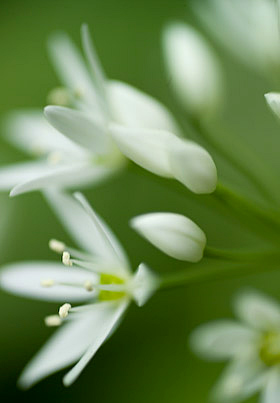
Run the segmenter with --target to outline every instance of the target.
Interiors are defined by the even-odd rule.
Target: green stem
[[[260,181],[259,176],[255,176],[255,172],[259,172],[259,169],[251,170],[250,167],[259,167],[263,172],[266,168],[265,164],[261,164],[252,152],[244,143],[240,144],[235,138],[235,136],[230,136],[230,144],[225,145],[217,139],[215,137],[212,133],[203,126],[199,120],[189,116],[189,121],[198,134],[214,148],[220,155],[222,157],[241,173],[244,174],[255,187],[263,197],[264,194],[268,200],[275,202],[275,200],[272,195],[271,188],[267,183],[267,181]],[[271,177],[272,173],[267,170],[266,175],[267,177]],[[246,166],[241,162],[241,158],[246,162]]]
[[[258,265],[247,265],[245,266],[240,264],[231,266],[215,266],[208,268],[202,267],[198,267],[194,269],[190,270],[183,270],[179,272],[162,276],[159,288],[162,289],[170,289],[187,286],[191,284],[198,283],[202,283],[206,281],[210,281],[221,280],[233,277],[250,275],[258,273],[265,272],[269,270],[280,269],[277,261],[274,263]]]
[[[279,258],[279,252],[271,251],[260,251],[252,250],[250,251],[230,250],[214,248],[206,246],[204,253],[204,257],[206,258],[222,260],[234,262],[247,262],[251,263],[264,261],[265,262]]]

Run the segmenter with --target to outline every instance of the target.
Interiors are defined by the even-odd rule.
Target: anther
[[[55,252],[59,253],[63,253],[63,252],[65,249],[65,244],[62,242],[55,239],[51,239],[49,242],[49,248]]]
[[[49,164],[54,165],[55,165],[61,161],[62,157],[61,153],[56,151],[54,151],[48,154],[48,156],[47,161],[48,159]]]
[[[66,303],[62,305],[59,309],[59,317],[62,318],[62,319],[67,317],[70,309],[71,309],[71,305],[68,303]]]
[[[55,283],[53,279],[42,279],[40,283],[42,287],[52,287]]]
[[[48,95],[47,99],[47,103],[62,106],[66,106],[70,105],[71,101],[71,96],[69,92],[66,88],[62,87],[57,87],[53,89],[52,89]]]
[[[72,263],[70,253],[68,251],[64,251],[62,257],[62,261],[64,265],[68,266],[72,266]]]
[[[92,281],[88,280],[87,279],[84,283],[84,287],[86,290],[90,292],[91,291],[93,291],[94,287]]]
[[[58,316],[60,315],[51,315],[49,316],[48,316],[44,319],[45,325],[49,327],[53,327],[60,326],[62,322],[60,317]]]

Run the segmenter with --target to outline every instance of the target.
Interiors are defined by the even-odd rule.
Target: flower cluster
[[[227,187],[218,181],[216,165],[208,151],[185,134],[169,110],[156,99],[125,83],[111,80],[106,77],[91,39],[87,25],[83,25],[81,31],[83,54],[64,33],[51,36],[48,47],[52,62],[61,82],[61,86],[50,91],[48,98],[49,105],[43,110],[15,111],[6,118],[5,127],[8,141],[29,155],[29,161],[0,167],[0,189],[15,196],[38,189],[78,247],[73,247],[59,240],[50,239],[49,248],[61,256],[61,262],[34,261],[11,263],[3,267],[0,276],[0,287],[16,295],[60,303],[57,312],[45,317],[45,325],[59,328],[22,372],[18,384],[23,388],[28,388],[49,375],[70,365],[75,365],[63,378],[64,385],[69,386],[74,382],[100,347],[117,328],[131,301],[142,307],[157,290],[240,271],[240,264],[247,264],[245,270],[260,270],[264,262],[273,266],[279,257],[280,217],[274,210]],[[135,164],[164,179],[181,182],[174,185],[186,194],[206,195],[210,199],[238,212],[248,227],[272,244],[270,249],[239,250],[228,250],[210,247],[204,231],[190,218],[174,212],[150,212],[131,218],[130,225],[136,232],[169,257],[194,264],[204,259],[217,262],[217,266],[198,267],[160,276],[142,262],[133,271],[125,251],[111,230],[92,208],[84,196],[76,192],[72,195],[69,191],[91,186],[108,179]],[[214,398],[220,402],[239,402],[261,389],[264,403],[275,403],[279,401],[280,385],[280,308],[277,303],[255,292],[238,295],[233,306],[240,322],[229,320],[201,326],[191,335],[191,346],[196,353],[211,359],[230,359],[230,364],[214,391]],[[224,77],[218,56],[203,36],[192,27],[181,23],[171,23],[163,32],[162,43],[167,75],[172,89],[187,116],[188,122],[199,135],[212,143],[203,125],[217,114],[223,102]],[[257,0],[254,4],[249,0],[215,0],[211,3],[198,0],[191,6],[208,29],[239,57],[266,74],[279,68],[279,35],[275,16],[276,4],[271,0]],[[235,158],[236,151],[224,153],[218,145],[218,152],[237,170],[248,178],[262,195],[271,196],[255,171]],[[273,113],[280,118],[280,93],[272,92],[264,96]]]

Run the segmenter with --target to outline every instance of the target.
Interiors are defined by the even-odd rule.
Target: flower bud
[[[206,243],[206,237],[203,231],[191,220],[185,216],[173,213],[150,213],[134,217],[131,221],[131,226],[140,234],[160,250],[170,256],[176,259],[193,262],[198,262],[203,257],[203,253]]]
[[[163,37],[163,47],[165,60],[167,71],[170,77],[170,82],[176,95],[181,103],[191,114],[204,116],[206,113],[213,112],[219,104],[221,93],[221,73],[220,66],[211,48],[201,35],[193,28],[185,24],[177,23],[173,23],[164,30]]]

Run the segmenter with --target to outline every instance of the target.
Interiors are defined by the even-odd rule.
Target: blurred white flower
[[[206,237],[203,231],[191,220],[183,215],[172,213],[150,213],[134,217],[131,221],[131,226],[144,237],[155,246],[168,255],[174,258],[181,260],[193,262],[198,262],[203,257],[203,253],[206,243]]]
[[[89,68],[84,62],[79,52],[65,34],[55,35],[50,42],[50,51],[53,62],[65,88],[59,88],[51,92],[49,98],[60,105],[49,106],[45,108],[45,115],[52,128],[39,115],[19,114],[9,120],[9,140],[26,151],[34,151],[44,157],[33,162],[13,165],[0,168],[0,189],[12,189],[11,195],[15,195],[28,191],[53,187],[64,188],[90,184],[103,179],[117,170],[123,165],[124,159],[121,153],[144,168],[161,176],[177,178],[196,193],[209,193],[215,189],[217,180],[216,167],[210,155],[201,147],[192,142],[179,138],[180,132],[172,116],[164,106],[151,97],[124,83],[106,80],[88,32],[87,26],[82,26],[82,42]],[[183,150],[183,157],[180,164],[172,163],[172,159],[176,161],[179,149]],[[70,105],[62,106],[63,101]]]
[[[274,114],[279,118],[280,118],[280,93],[272,92],[265,94],[265,98],[268,105]]]
[[[77,250],[67,246],[62,241],[50,240],[50,248],[61,254],[64,265],[51,262],[26,262],[7,265],[1,273],[0,284],[3,289],[15,294],[38,299],[65,302],[60,308],[57,315],[48,316],[45,320],[47,326],[62,326],[31,361],[24,370],[19,380],[19,385],[24,388],[28,388],[43,378],[59,370],[72,364],[77,363],[66,375],[63,381],[66,386],[72,384],[103,343],[114,331],[132,299],[141,307],[158,287],[158,279],[144,264],[140,264],[135,274],[131,272],[130,266],[125,252],[111,231],[101,219],[95,213],[81,194],[76,194],[76,199],[58,192],[49,191],[46,196],[56,212],[77,243],[82,247],[83,251]],[[88,304],[74,307],[70,304],[79,301],[88,301]]]
[[[257,70],[270,76],[272,72],[278,72],[280,65],[280,54],[279,49],[280,45],[278,19],[279,11],[279,7],[278,0],[206,0],[196,0],[191,3],[194,11],[203,24],[214,36],[219,42],[227,48],[244,63]]]
[[[175,94],[181,102],[184,107],[193,115],[203,118],[210,113],[214,112],[221,103],[222,87],[222,71],[218,60],[214,52],[201,34],[189,25],[180,23],[173,23],[165,28],[163,35],[163,46],[165,62],[167,71],[170,78],[170,82]]]
[[[278,403],[280,394],[280,306],[277,302],[254,291],[249,291],[238,295],[234,302],[234,310],[240,321],[228,320],[222,320],[200,326],[191,336],[191,345],[194,351],[203,357],[212,360],[230,360],[229,364],[213,391],[213,396],[216,401],[223,403],[240,402],[257,392],[261,392],[261,403]]]

